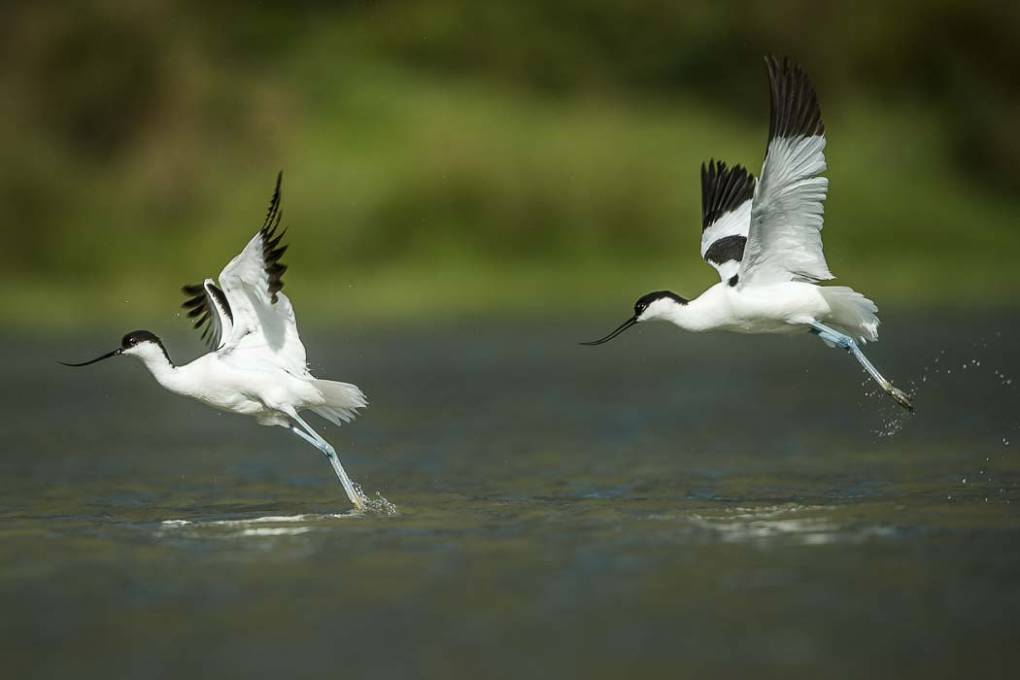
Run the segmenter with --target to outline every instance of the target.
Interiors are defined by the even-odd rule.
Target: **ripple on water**
[[[308,513],[292,515],[273,515],[243,518],[217,519],[168,519],[160,523],[157,534],[166,537],[185,535],[193,537],[204,536],[219,538],[246,538],[295,536],[309,533],[317,529],[326,529],[332,520],[357,519],[366,515],[352,510],[345,513]]]
[[[291,515],[272,515],[253,517],[222,519],[172,519],[164,520],[159,524],[161,533],[184,529],[193,532],[197,530],[209,530],[222,536],[257,537],[298,535],[310,532],[317,527],[325,528],[325,521],[341,519],[355,519],[370,516],[395,516],[399,514],[398,507],[377,492],[374,498],[368,497],[359,486],[355,484],[355,491],[361,499],[364,509],[360,511],[354,509],[343,513],[307,513]],[[296,523],[300,523],[305,526],[291,526]]]
[[[831,515],[832,508],[794,504],[784,504],[758,507],[739,507],[712,514],[693,514],[687,518],[695,527],[712,532],[722,541],[738,543],[747,542],[755,543],[790,542],[803,545],[823,545],[841,542],[854,542],[876,537],[886,537],[896,533],[891,527],[873,526],[852,526],[838,522]]]

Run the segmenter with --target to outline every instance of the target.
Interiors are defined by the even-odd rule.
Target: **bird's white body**
[[[682,305],[665,298],[650,305],[642,320],[662,319],[690,332],[725,331],[749,334],[803,334],[809,332],[811,322],[821,322],[848,332],[853,336],[868,340],[877,338],[877,318],[870,318],[867,299],[844,287],[824,287],[804,282],[788,281],[756,287],[736,287],[721,283],[715,284],[696,298]],[[860,298],[855,302],[859,313],[854,314],[853,296]],[[837,304],[849,300],[851,304]]]
[[[186,365],[174,366],[168,361],[159,347],[147,342],[135,352],[159,384],[170,392],[194,399],[222,411],[255,417],[261,425],[288,426],[287,410],[293,409],[299,412],[325,407],[327,403],[326,395],[315,385],[319,381],[309,375],[297,376],[265,362],[259,362],[257,356],[249,356],[244,360],[232,359],[228,353],[212,352],[201,356]]]

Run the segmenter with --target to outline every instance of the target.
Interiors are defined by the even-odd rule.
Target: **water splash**
[[[978,355],[968,359],[948,358],[945,349],[937,352],[931,360],[922,367],[918,377],[907,382],[908,386],[907,392],[911,399],[915,398],[921,388],[937,382],[941,379],[953,376],[954,370],[959,374],[964,373],[974,377],[991,376],[1000,387],[1014,389],[1014,378],[1001,369],[990,367]],[[902,431],[910,415],[900,410],[884,406],[880,415],[882,423],[874,432],[880,439],[895,436]],[[883,392],[869,381],[865,381],[867,398],[885,401]],[[988,338],[983,337],[973,342],[972,349],[976,352],[989,350],[992,346]],[[1007,436],[1002,436],[1002,446],[1010,446],[1010,441]],[[996,333],[996,339],[1001,341],[1002,333]],[[1020,423],[1014,423],[1013,427],[1020,429]]]
[[[865,395],[868,400],[876,401],[879,405],[879,415],[881,423],[874,433],[880,439],[894,437],[902,431],[912,414],[890,400],[883,390],[879,389],[870,379],[862,384],[866,389]],[[904,390],[911,400],[915,400],[919,390],[912,380],[908,389]]]
[[[880,425],[872,432],[881,439],[894,437],[902,431],[910,418],[917,415],[913,412],[907,411],[892,402],[887,395],[870,377],[866,377],[861,384],[865,391],[865,398],[877,404],[879,408]],[[930,364],[924,366],[919,377],[915,379],[907,379],[904,391],[911,401],[915,401],[923,386],[928,382],[929,374],[933,368],[939,364],[945,352],[941,350]]]
[[[397,506],[384,497],[377,490],[374,499],[366,495],[359,484],[354,483],[354,489],[355,493],[361,501],[363,509],[362,513],[385,516],[395,516],[399,514],[399,510]]]

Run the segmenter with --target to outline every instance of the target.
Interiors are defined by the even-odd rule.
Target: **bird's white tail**
[[[861,294],[848,287],[838,286],[823,286],[819,288],[830,309],[830,314],[825,323],[863,343],[878,341],[878,327],[880,322],[877,315],[878,309],[875,303]]]
[[[314,384],[321,394],[323,399],[323,404],[309,408],[319,416],[339,426],[354,419],[357,414],[357,409],[367,406],[368,402],[362,391],[353,384],[317,379]]]

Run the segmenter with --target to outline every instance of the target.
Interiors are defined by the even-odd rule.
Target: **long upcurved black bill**
[[[632,326],[638,323],[637,317],[635,316],[626,321],[613,331],[606,336],[598,340],[579,343],[583,345],[592,346],[605,343],[611,340]]]
[[[78,363],[70,363],[58,361],[60,364],[71,367],[78,367],[85,366],[113,357],[119,355],[123,351],[119,348],[115,350],[89,361]]]

